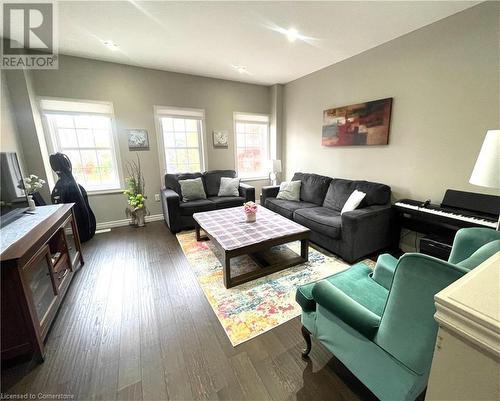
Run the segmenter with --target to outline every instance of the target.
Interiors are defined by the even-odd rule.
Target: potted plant
[[[145,181],[143,176],[139,157],[137,156],[137,161],[127,162],[126,168],[127,168],[128,177],[126,178],[127,188],[124,193],[127,197],[128,206],[125,211],[127,217],[131,218],[130,224],[135,226],[142,227],[145,225],[145,216],[149,214],[144,201],[148,198],[144,195],[145,187]]]
[[[42,179],[35,175],[32,174],[27,177],[24,177],[23,180],[24,188],[26,192],[28,200],[29,210],[32,211],[36,209],[35,203],[33,199],[33,194],[41,189],[45,183],[45,180]]]

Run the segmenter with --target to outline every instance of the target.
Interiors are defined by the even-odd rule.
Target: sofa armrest
[[[370,339],[375,335],[380,325],[381,317],[380,317],[355,301],[332,284],[326,280],[322,280],[314,285],[312,292],[313,299],[320,305],[336,316],[354,329]]]
[[[273,198],[277,196],[278,195],[280,186],[263,186],[262,188],[262,192],[260,200],[262,206],[265,206],[265,202],[267,198]]]
[[[390,289],[392,282],[394,274],[398,261],[399,260],[389,254],[383,254],[378,257],[376,265],[374,269],[373,275],[373,279],[379,284],[388,290]]]
[[[385,205],[375,205],[352,211],[342,214],[342,238],[348,244],[347,261],[352,262],[379,250],[397,245],[399,238],[395,213],[390,204]]]
[[[180,196],[176,192],[171,189],[163,188],[161,192],[162,207],[165,221],[170,229],[173,233],[177,232],[181,230],[180,211]]]
[[[255,188],[252,186],[244,183],[240,183],[239,190],[239,192],[240,196],[245,198],[245,202],[249,202],[250,201],[255,202]]]

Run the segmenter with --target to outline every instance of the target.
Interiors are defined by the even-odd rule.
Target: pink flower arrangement
[[[255,214],[257,211],[257,204],[253,203],[255,202],[249,201],[251,202],[246,202],[244,205],[244,210],[245,214],[250,215]]]

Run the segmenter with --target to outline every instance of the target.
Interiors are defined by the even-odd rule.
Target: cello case
[[[51,168],[55,171],[59,178],[51,194],[51,199],[53,204],[64,203],[75,203],[74,208],[75,217],[80,239],[81,242],[89,241],[94,235],[96,230],[96,221],[95,216],[90,207],[85,189],[77,183],[72,174],[72,163],[65,154],[57,153],[49,156]]]

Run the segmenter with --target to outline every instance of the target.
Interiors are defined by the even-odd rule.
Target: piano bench
[[[420,253],[426,254],[437,258],[446,261],[448,261],[450,255],[452,250],[453,238],[443,237],[436,235],[431,234],[427,236],[420,239],[419,244]]]
[[[378,257],[376,265],[374,271],[373,275],[373,279],[379,284],[388,290],[389,290],[391,285],[395,269],[398,262],[398,259],[389,254],[383,254]]]

